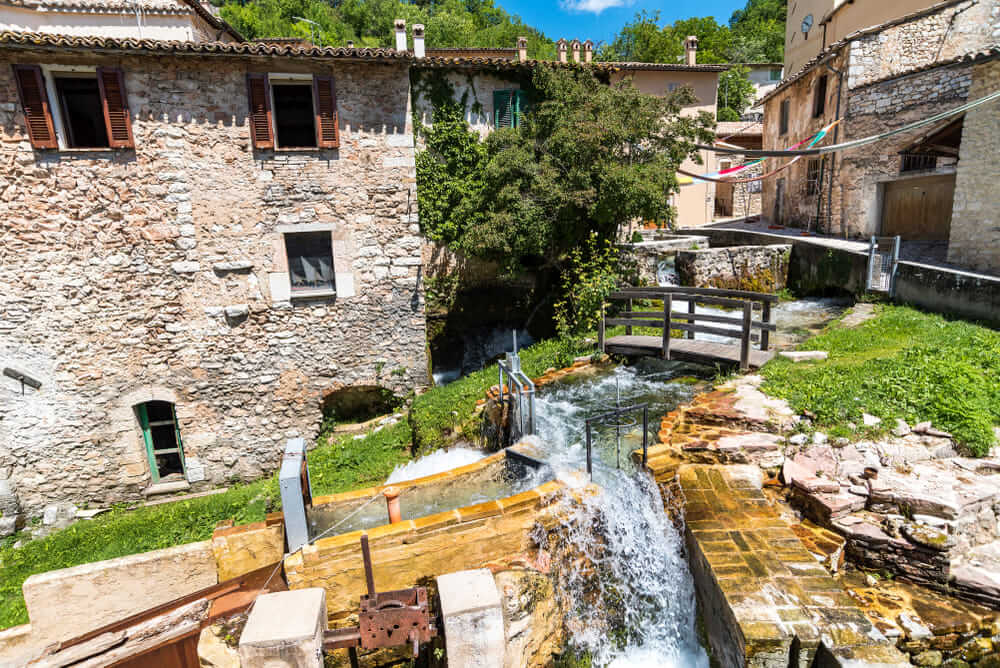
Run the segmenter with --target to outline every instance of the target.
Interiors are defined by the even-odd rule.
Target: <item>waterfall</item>
[[[709,660],[697,641],[694,584],[683,555],[683,538],[667,517],[658,487],[647,472],[638,470],[630,464],[629,453],[641,444],[641,426],[603,425],[594,441],[594,480],[603,490],[596,496],[583,496],[582,502],[566,503],[557,539],[549,541],[547,536],[535,536],[552,551],[557,593],[567,614],[566,622],[573,650],[589,652],[595,666],[673,666],[688,668],[707,668]],[[590,377],[549,388],[536,400],[536,423],[539,438],[556,473],[581,470],[585,466],[584,417],[636,402],[650,402],[650,431],[656,432],[659,416],[693,394],[689,385],[666,382],[685,368],[675,363],[653,363],[643,370],[622,367],[607,375]]]

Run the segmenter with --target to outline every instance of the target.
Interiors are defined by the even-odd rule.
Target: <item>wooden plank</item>
[[[626,324],[626,332],[625,330],[626,335],[632,335],[632,324]],[[633,301],[631,298],[626,301],[628,302],[627,307],[628,312],[633,310]]]
[[[769,331],[776,331],[776,325],[771,322],[771,306],[770,302],[764,302],[763,306],[762,317],[763,325],[761,335],[761,351],[767,351],[769,347]]]
[[[95,656],[125,642],[127,634],[123,631],[105,633],[85,642],[67,649],[57,654],[40,660],[31,665],[41,668],[62,668]]]
[[[598,329],[598,347],[603,353],[605,350],[605,304],[602,300],[600,319]]]
[[[709,334],[737,339],[741,338],[743,330],[734,328],[725,328],[671,321],[671,329],[678,330],[684,332],[692,332]],[[659,329],[663,328],[664,320],[640,320],[608,319],[606,323],[610,326],[619,326],[629,323],[637,327],[647,327]]]
[[[662,358],[666,360],[670,360],[671,325],[672,295],[668,293],[664,298],[663,302],[665,323],[662,332]]]
[[[652,292],[662,294],[670,293],[676,295],[683,295],[700,294],[718,297],[731,297],[756,301],[777,303],[780,299],[779,295],[751,291],[715,288],[702,288],[690,286],[657,286],[635,287],[630,286],[618,289],[617,293],[644,292]]]
[[[696,302],[693,300],[688,300],[688,315],[691,316],[697,315],[696,312]],[[687,331],[686,335],[688,339],[693,340],[695,339],[695,332],[691,331]],[[689,323],[691,321],[689,317]]]
[[[752,315],[752,311],[750,303],[744,304],[743,319],[740,348],[740,366],[741,370],[745,370],[749,369],[751,323]]]
[[[695,362],[712,364],[720,362],[739,365],[740,345],[674,338],[671,342],[671,359],[681,359]],[[606,340],[606,350],[610,353],[639,356],[659,356],[662,345],[661,336],[612,336]],[[748,362],[750,368],[758,368],[771,359],[776,354],[772,351],[750,350]]]
[[[675,296],[679,299],[692,299],[699,304],[724,307],[724,308],[741,309],[745,300],[739,299],[722,298],[711,296],[686,296]],[[609,300],[624,301],[631,299],[638,299],[661,300],[664,298],[664,293],[619,293],[612,293],[608,298]]]
[[[726,316],[714,314],[694,314],[679,312],[671,312],[671,318],[674,319],[693,321],[701,320],[709,322],[729,323],[742,326],[742,315],[736,316]],[[617,314],[618,317],[648,316],[649,319],[661,319],[663,314],[659,311],[624,311]],[[761,320],[756,320],[751,322],[754,328],[770,331],[776,331],[777,328],[775,324]]]

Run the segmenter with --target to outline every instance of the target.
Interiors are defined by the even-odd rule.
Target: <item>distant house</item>
[[[747,181],[762,174],[762,165],[757,165],[739,173],[731,183],[715,183],[715,195],[714,218],[745,217],[761,214],[762,180]],[[762,140],[763,126],[762,122],[735,121],[737,122],[718,122],[716,129],[717,141],[745,148],[749,150],[762,148]],[[715,154],[714,159],[714,170],[721,171],[738,166],[744,162],[743,156],[738,154]]]
[[[456,100],[465,102],[465,119],[482,137],[499,127],[516,127],[526,106],[533,68],[544,62],[527,59],[527,41],[520,38],[516,58],[510,58],[508,53],[493,57],[476,51],[471,55],[457,56],[432,55],[433,50],[428,50],[425,58],[416,58],[413,67],[415,112],[422,123],[431,124],[433,106],[429,90],[421,85],[421,73],[432,70],[441,71],[452,86]],[[686,85],[693,88],[697,101],[684,109],[684,113],[695,115],[703,110],[715,115],[717,107],[718,77],[729,65],[701,64],[696,63],[697,39],[689,38],[686,47],[686,63],[680,64],[629,62],[592,62],[593,43],[561,40],[556,44],[560,59],[555,63],[573,67],[582,65],[589,66],[613,83],[628,79],[643,93],[662,96]],[[678,225],[685,227],[700,226],[712,221],[715,207],[715,184],[702,182],[683,186],[674,199],[678,212]],[[701,165],[688,160],[681,167],[695,171],[710,171],[711,155],[703,150]],[[415,52],[420,53],[423,45],[415,45]]]
[[[933,242],[948,247],[947,260],[967,267],[1000,272],[1000,201],[994,190],[1000,176],[996,159],[1000,105],[993,103],[916,132],[899,134],[865,147],[800,161],[764,184],[763,215],[773,222],[851,237],[900,235],[904,240]],[[1000,32],[1000,0],[949,1],[860,30],[825,48],[765,97],[764,149],[783,149],[808,137],[837,118],[842,120],[826,142],[851,140],[884,132],[956,107],[1000,89],[997,36]]]
[[[0,5],[0,31],[22,32],[74,36],[166,40],[190,42],[241,42],[245,39],[231,26],[219,17],[215,8],[198,0],[1,0]]]
[[[763,108],[759,102],[781,82],[784,72],[782,63],[738,63],[737,65],[748,68],[748,79],[753,83],[755,90],[753,104],[743,113],[743,120],[762,120],[763,114]]]

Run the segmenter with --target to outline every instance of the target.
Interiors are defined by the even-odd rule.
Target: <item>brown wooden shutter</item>
[[[339,148],[339,123],[337,110],[335,86],[333,77],[327,76],[313,75],[317,140],[317,147],[324,149]]]
[[[58,143],[55,131],[41,68],[37,65],[13,65],[14,72],[30,141],[33,147],[37,149],[58,149]]]
[[[111,68],[97,67],[97,76],[102,102],[103,111],[109,145],[112,148],[135,148],[123,72],[117,68]]]
[[[255,149],[273,149],[275,145],[272,128],[272,116],[270,100],[270,93],[267,74],[248,73],[247,77],[249,104],[249,118],[251,138]]]

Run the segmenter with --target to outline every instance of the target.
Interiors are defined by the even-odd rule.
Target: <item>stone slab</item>
[[[491,571],[487,569],[475,569],[437,576],[437,581],[449,668],[503,668],[506,638],[500,595]]]
[[[73,637],[217,583],[216,565],[209,540],[32,575],[24,583],[22,588],[33,631],[37,638],[48,641]]]
[[[778,353],[780,357],[790,360],[795,363],[809,361],[816,361],[828,359],[829,353],[825,351],[782,351]]]
[[[322,642],[327,623],[325,590],[321,588],[310,588],[261,595],[257,598],[240,638],[239,655],[243,666],[265,666],[279,668],[323,668]]]

